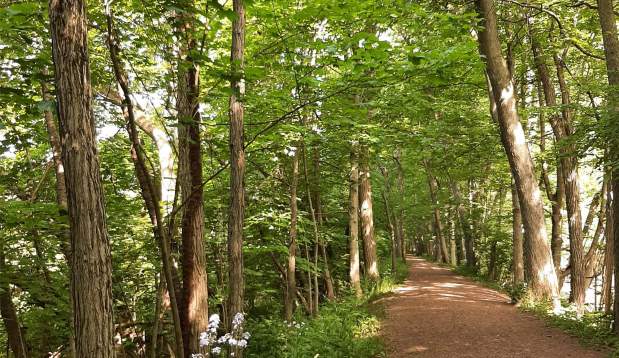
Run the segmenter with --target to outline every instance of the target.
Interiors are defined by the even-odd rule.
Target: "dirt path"
[[[531,315],[519,312],[516,307],[510,304],[507,296],[490,289],[485,288],[448,270],[418,258],[409,257],[408,261],[410,269],[409,277],[397,293],[383,300],[387,315],[383,323],[382,333],[385,338],[389,357],[531,357],[541,358],[556,357],[562,358],[571,357],[585,358],[592,357],[605,357],[607,354],[582,347],[576,338],[571,337],[555,328],[547,327],[544,322]]]

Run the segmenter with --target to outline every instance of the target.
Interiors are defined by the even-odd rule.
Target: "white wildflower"
[[[237,313],[236,313],[232,321],[233,329],[243,324],[244,320],[244,316],[243,313],[239,313],[241,312]]]

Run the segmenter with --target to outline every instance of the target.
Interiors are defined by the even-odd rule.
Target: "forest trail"
[[[562,357],[606,357],[605,353],[586,348],[580,345],[577,338],[572,337],[555,328],[549,327],[542,321],[529,314],[519,312],[506,295],[479,285],[466,278],[419,258],[409,256],[407,260],[409,267],[409,275],[403,286],[398,289],[395,294],[381,300],[386,309],[386,317],[383,323],[382,333],[385,338],[389,357]]]

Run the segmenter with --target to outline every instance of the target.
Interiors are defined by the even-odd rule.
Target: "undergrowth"
[[[576,313],[566,302],[562,302],[565,310],[560,314],[553,314],[550,302],[545,302],[523,301],[520,307],[521,310],[532,313],[552,326],[559,328],[569,334],[578,338],[585,345],[592,347],[604,349],[610,349],[610,357],[619,357],[619,338],[611,331],[612,315],[601,312],[588,312],[580,317],[576,317]]]
[[[251,341],[247,348],[245,355],[249,357],[289,358],[316,358],[320,357],[337,358],[364,358],[385,357],[384,346],[379,336],[380,320],[384,313],[381,306],[375,303],[377,299],[391,293],[395,287],[407,277],[408,267],[402,262],[396,269],[395,275],[386,275],[377,283],[364,282],[364,295],[360,300],[350,293],[339,299],[320,306],[319,314],[315,318],[307,317],[299,308],[294,322],[288,323],[284,321],[279,317],[262,318],[247,322],[247,330],[251,332]],[[390,272],[390,268],[386,267],[381,272]]]

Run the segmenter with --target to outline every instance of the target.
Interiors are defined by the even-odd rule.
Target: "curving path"
[[[409,277],[401,288],[393,295],[382,300],[386,308],[386,317],[383,323],[382,334],[386,340],[388,357],[494,357],[514,357],[559,358],[576,357],[580,358],[599,357],[607,357],[605,353],[586,348],[579,344],[577,338],[572,337],[555,328],[547,327],[544,322],[531,315],[519,312],[515,306],[510,304],[507,296],[479,285],[446,269],[419,258],[409,257],[408,262],[410,269]]]

